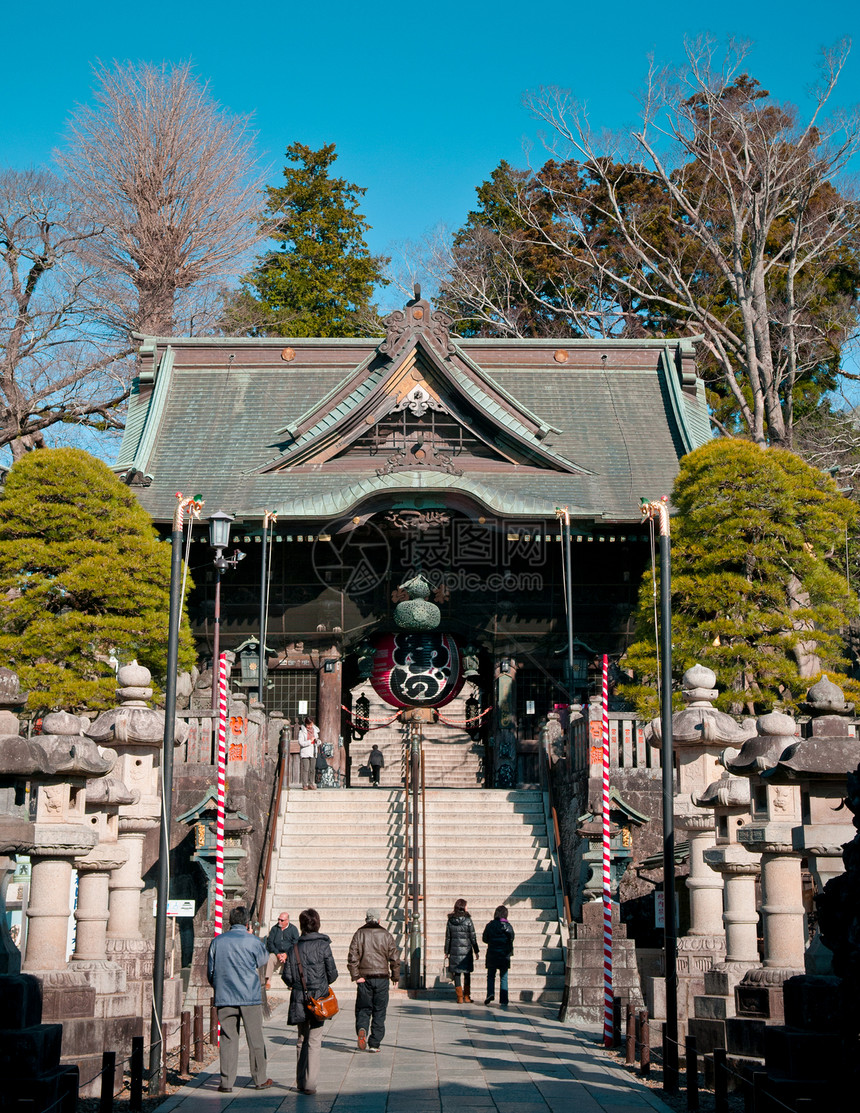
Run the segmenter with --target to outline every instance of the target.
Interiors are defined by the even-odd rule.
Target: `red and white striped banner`
[[[216,868],[214,903],[214,935],[222,933],[223,919],[224,865],[225,798],[226,792],[226,763],[227,755],[226,736],[228,711],[227,660],[226,655],[223,653],[219,655],[218,668],[218,753],[217,778]]]
[[[602,728],[603,750],[602,775],[602,833],[604,952],[604,1046],[612,1046],[614,1037],[613,1026],[614,1017],[612,963],[612,914],[611,891],[610,822],[610,792],[609,773],[610,741],[608,703],[608,656],[604,654],[602,665]]]

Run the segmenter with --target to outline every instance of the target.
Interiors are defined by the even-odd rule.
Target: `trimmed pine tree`
[[[787,450],[762,448],[743,440],[718,439],[683,458],[672,496],[672,614],[673,676],[677,679],[697,661],[715,670],[721,691],[717,706],[734,714],[760,714],[774,708],[793,710],[823,671],[855,697],[859,686],[844,675],[847,664],[844,635],[849,619],[858,613],[858,601],[845,576],[846,538],[858,521],[858,506],[839,494],[832,479]],[[634,681],[621,687],[622,694],[634,702],[642,718],[657,715],[657,666],[652,575],[649,570],[642,581],[636,618],[636,639],[621,663],[634,673]]]
[[[156,685],[163,685],[166,673],[170,570],[170,545],[160,542],[150,519],[129,488],[117,479],[103,462],[76,448],[43,449],[24,456],[10,469],[0,501],[0,661],[18,673],[31,710],[102,710],[115,705],[116,677],[108,658],[115,657],[124,663],[134,659],[151,670]],[[193,643],[186,615],[180,627],[180,668],[190,668],[194,660]]]

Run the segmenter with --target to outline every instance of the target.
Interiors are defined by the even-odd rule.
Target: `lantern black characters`
[[[375,691],[386,703],[399,708],[444,706],[456,697],[464,682],[461,656],[455,637],[434,631],[399,632],[382,635],[377,641],[371,683]]]

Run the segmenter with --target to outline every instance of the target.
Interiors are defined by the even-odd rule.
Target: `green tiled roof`
[[[493,417],[502,431],[515,425],[534,439],[520,420],[489,396],[492,389],[516,411],[540,424],[544,466],[473,462],[460,476],[424,467],[376,476],[383,459],[337,458],[325,465],[265,471],[294,442],[290,433],[328,397],[332,423],[359,401],[379,372],[372,369],[340,403],[340,392],[358,368],[373,366],[377,341],[169,339],[171,358],[166,360],[167,338],[146,341],[163,353],[151,394],[134,398],[116,470],[124,472],[129,465],[153,478],[149,487],[136,488],[140,501],[158,521],[171,521],[177,490],[201,492],[208,510],[223,509],[252,519],[266,509],[286,518],[328,518],[356,512],[365,499],[421,499],[424,506],[444,505],[449,492],[498,516],[550,517],[557,505],[569,505],[574,518],[627,522],[640,521],[639,500],[669,493],[682,455],[707,440],[710,432],[701,383],[682,384],[676,367],[678,342],[462,341],[450,361],[450,377]],[[535,351],[563,346],[576,357],[568,364],[535,364]],[[298,354],[292,363],[281,362],[277,351],[288,343]],[[554,469],[551,457],[580,466],[581,470]]]

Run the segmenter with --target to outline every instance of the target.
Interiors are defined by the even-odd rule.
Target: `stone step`
[[[404,833],[392,834],[386,833],[385,841],[381,843],[378,832],[367,832],[362,825],[361,833],[351,833],[345,846],[341,834],[328,831],[315,832],[311,834],[297,832],[291,836],[291,847],[314,845],[327,850],[336,849],[343,854],[350,854],[361,850],[374,851],[379,855],[402,854],[407,839]],[[549,844],[546,835],[531,835],[525,832],[516,832],[504,843],[505,855],[513,846],[518,856],[525,856],[531,852],[531,856],[539,857]],[[428,861],[432,850],[434,854],[462,848],[462,836],[457,834],[442,834],[434,832],[432,839],[428,831],[427,840]],[[479,843],[472,841],[471,845],[484,847],[488,843],[498,849],[498,843],[488,839]],[[419,832],[419,857],[421,837]]]

